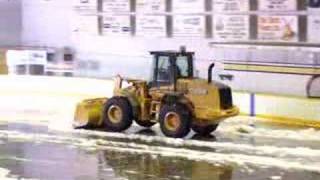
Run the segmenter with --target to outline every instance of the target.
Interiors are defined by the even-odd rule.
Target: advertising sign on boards
[[[103,19],[102,31],[103,35],[121,35],[119,36],[127,35],[127,36],[131,34],[130,17],[128,16],[104,16]]]
[[[230,40],[237,41],[244,41],[249,40],[249,16],[245,15],[216,15],[214,16],[213,25],[213,29],[214,39],[220,41],[232,41]]]
[[[297,10],[297,0],[259,0],[259,4],[258,9],[262,11],[293,11]]]
[[[205,11],[205,4],[203,0],[173,0],[172,3],[172,11],[175,13],[200,13]]]
[[[258,39],[260,40],[275,41],[289,41],[287,42],[294,41],[298,41],[298,17],[296,16],[259,16],[258,19]]]
[[[166,25],[165,16],[137,16],[136,19],[136,36],[144,36],[161,37],[165,37],[166,35]]]
[[[130,0],[103,0],[102,4],[102,8],[104,12],[114,13],[125,12],[130,12]]]
[[[78,8],[85,9],[97,9],[98,5],[97,0],[73,0],[73,5]]]
[[[228,11],[232,12],[233,11],[240,12],[244,12],[249,11],[249,1],[247,0],[214,0],[213,3],[213,8],[214,12],[224,12]]]
[[[308,42],[318,43],[320,42],[320,38],[319,34],[320,30],[320,17],[319,15],[317,16],[309,16],[308,19],[308,37],[307,35],[308,39]]]
[[[174,16],[173,25],[173,36],[195,36],[200,37],[205,35],[205,21],[204,16],[190,16],[176,15],[178,16]]]
[[[157,13],[161,12],[165,12],[165,6],[166,0],[136,0],[136,12],[149,13],[153,12],[153,13],[157,12]]]

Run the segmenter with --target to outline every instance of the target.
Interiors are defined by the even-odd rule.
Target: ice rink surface
[[[77,94],[64,96],[52,93],[44,94],[37,92],[30,92],[26,94],[19,94],[9,90],[0,94],[0,179],[60,179],[72,180],[106,179],[110,180],[123,179],[175,179],[214,180],[252,180],[261,179],[278,180],[282,179],[291,180],[320,180],[320,130],[309,128],[288,127],[270,124],[255,118],[243,116],[228,119],[219,125],[218,130],[207,137],[200,137],[192,132],[184,139],[165,138],[157,125],[149,129],[143,129],[135,124],[125,132],[115,133],[102,131],[75,130],[71,127],[75,105],[84,97]]]
[[[125,132],[121,133],[115,133],[102,131],[76,130],[67,127],[68,123],[60,130],[56,123],[51,124],[47,121],[1,121],[0,130],[0,156],[1,178],[14,179],[132,179],[217,179],[225,180],[230,179],[286,179],[295,180],[306,179],[315,180],[320,178],[320,131],[312,129],[286,128],[260,123],[254,119],[246,117],[237,117],[223,122],[218,130],[208,137],[200,137],[192,132],[184,139],[175,139],[163,137],[157,125],[151,129],[144,129],[135,125]]]

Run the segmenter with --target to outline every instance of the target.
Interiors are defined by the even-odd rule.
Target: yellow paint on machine
[[[224,69],[227,70],[241,71],[256,72],[278,73],[298,74],[313,75],[319,75],[320,73],[320,68],[318,67],[296,67],[294,66],[290,67],[286,66],[266,65],[262,65],[242,64],[230,64],[226,63],[225,65],[224,63]]]
[[[8,74],[8,67],[6,61],[6,56],[5,58],[6,54],[6,51],[2,49],[0,49],[0,74]]]
[[[250,115],[250,112],[252,112],[251,108],[254,108],[255,116],[262,118],[268,121],[278,123],[290,125],[295,126],[302,126],[309,127],[320,128],[320,98],[294,97],[296,96],[284,96],[269,94],[260,94],[258,93],[254,95],[254,105],[251,104],[250,93],[246,92],[234,92],[233,100],[236,105],[240,108],[241,114]]]

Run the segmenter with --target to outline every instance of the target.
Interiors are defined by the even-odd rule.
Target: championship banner
[[[107,35],[118,36],[118,35],[123,36],[123,35],[128,36],[131,34],[130,19],[130,17],[128,16],[106,16],[104,17],[103,18],[103,24],[102,31],[103,35]]]
[[[136,36],[140,36],[159,37],[166,37],[166,20],[165,16],[137,16],[136,19]]]
[[[213,21],[213,29],[214,39],[218,41],[248,41],[249,39],[249,16],[245,15],[215,15]]]
[[[257,8],[261,11],[293,11],[297,10],[297,0],[259,0],[259,8]]]
[[[205,11],[205,1],[203,0],[173,0],[172,3],[172,12],[177,13],[200,13]]]
[[[277,41],[298,41],[298,17],[296,16],[259,16],[258,19],[258,40]]]
[[[173,25],[173,35],[176,36],[192,36],[203,37],[205,34],[205,20],[204,16],[187,16],[177,15],[179,16],[174,16]]]
[[[319,34],[320,30],[320,16],[309,16],[308,19],[308,42],[317,43],[319,43],[320,42],[320,38]]]
[[[130,0],[103,0],[102,8],[104,12],[116,13],[123,12],[130,12]]]
[[[158,13],[165,12],[165,6],[166,0],[136,0],[136,12],[150,13],[154,13],[156,12]]]
[[[98,5],[97,0],[73,0],[73,6],[74,6],[81,9],[97,9]]]
[[[249,0],[214,0],[213,3],[213,8],[214,12],[231,12],[229,11],[244,12],[249,11]]]

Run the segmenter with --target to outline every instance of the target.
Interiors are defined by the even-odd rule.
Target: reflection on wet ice
[[[113,152],[104,151],[101,155],[102,156],[101,160],[104,161],[105,167],[112,167],[114,173],[118,176],[124,177],[131,180],[152,179],[179,179],[202,180],[232,180],[232,166],[216,165],[210,164],[205,162],[197,161],[192,161],[179,158],[165,157],[153,155],[134,154]]]

